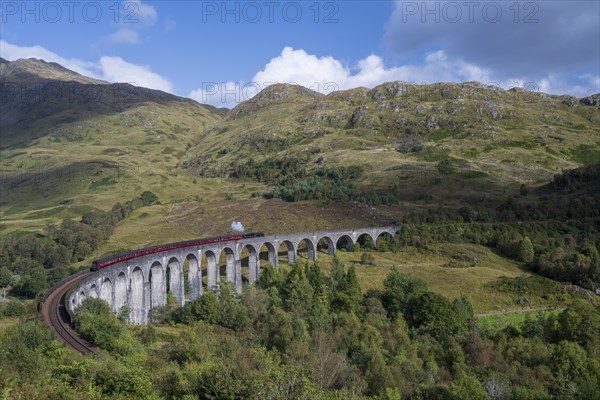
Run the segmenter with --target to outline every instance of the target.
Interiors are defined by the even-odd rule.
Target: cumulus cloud
[[[279,56],[272,59],[264,68],[255,75],[253,81],[264,87],[273,82],[290,83],[295,83],[327,93],[338,89],[342,90],[357,87],[372,87],[385,82],[397,80],[420,84],[425,83],[474,81],[485,83],[495,82],[492,78],[489,71],[482,67],[459,60],[451,60],[443,50],[426,53],[422,63],[414,64],[409,64],[393,67],[386,67],[382,58],[376,55],[371,55],[359,61],[355,67],[346,66],[331,56],[319,57],[306,53],[303,49],[295,50],[287,46]]]
[[[376,55],[371,55],[359,61],[355,67],[345,66],[339,61],[330,56],[319,57],[306,53],[303,49],[295,50],[287,46],[279,56],[272,59],[264,68],[255,75],[253,81],[264,87],[273,82],[294,83],[327,93],[338,89],[342,90],[361,86],[372,87],[384,82],[398,80],[416,83],[426,83],[475,80],[482,81],[489,81],[489,74],[482,68],[458,60],[450,61],[443,50],[427,53],[423,63],[414,65],[404,65],[396,67],[386,67],[382,58]]]
[[[326,94],[336,90],[341,90],[363,86],[370,88],[382,83],[396,80],[418,84],[429,84],[441,82],[456,82],[475,81],[508,89],[516,87],[556,94],[570,94],[581,97],[600,92],[600,78],[594,74],[573,75],[559,74],[513,75],[496,74],[494,70],[451,56],[444,50],[426,52],[419,62],[397,66],[387,67],[380,56],[370,55],[360,60],[354,65],[346,65],[332,56],[318,56],[308,53],[304,50],[285,47],[279,55],[271,59],[262,70],[255,74],[251,83],[236,82],[216,83],[207,83],[203,87],[189,93],[188,96],[200,102],[222,107],[231,107],[242,101],[250,99],[261,90],[274,83],[286,83],[297,84]]]
[[[0,40],[0,57],[12,61],[22,58],[35,58],[42,59],[48,62],[55,62],[65,67],[83,75],[112,82],[131,83],[143,87],[160,90],[174,94],[174,89],[172,83],[166,78],[152,71],[149,66],[139,65],[127,62],[119,57],[103,56],[97,63],[73,59],[67,59],[55,53],[40,46],[23,47],[14,45],[3,40]]]
[[[105,79],[111,82],[118,82],[133,83],[138,86],[165,91],[173,94],[173,86],[169,80],[152,71],[149,66],[143,66],[129,63],[118,57],[111,57],[105,56],[100,59],[100,65]]]
[[[108,40],[113,43],[123,43],[134,44],[139,43],[139,36],[137,32],[131,29],[121,29],[108,37]]]

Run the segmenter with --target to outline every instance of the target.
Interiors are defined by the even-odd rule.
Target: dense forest
[[[200,399],[513,399],[598,399],[600,391],[600,313],[588,302],[577,302],[557,314],[528,319],[518,326],[494,329],[478,324],[468,300],[462,296],[452,301],[430,291],[424,282],[393,268],[385,280],[383,289],[362,293],[354,267],[346,268],[335,258],[331,276],[325,276],[317,263],[297,263],[286,273],[268,266],[255,287],[248,287],[238,296],[230,286],[223,285],[219,293],[209,292],[180,308],[170,304],[152,315],[162,325],[128,328],[101,300],[89,299],[78,310],[77,325],[80,332],[103,349],[103,354],[95,358],[75,357],[53,341],[47,329],[34,321],[21,322],[1,334],[0,379],[4,398],[11,398],[13,388],[28,398],[93,399],[111,398]]]

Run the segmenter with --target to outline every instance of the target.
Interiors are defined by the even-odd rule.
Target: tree
[[[221,308],[218,297],[211,291],[209,291],[196,299],[185,304],[179,311],[177,316],[177,320],[183,323],[189,324],[195,321],[202,320],[210,324],[218,324],[221,320]]]
[[[491,377],[487,379],[485,385],[485,389],[489,400],[503,400],[505,396],[506,389],[504,383],[500,381],[500,379],[496,377]]]
[[[161,204],[157,195],[150,191],[144,191],[139,197],[142,203],[142,205],[146,205]]]
[[[46,291],[48,287],[47,277],[47,273],[45,269],[41,266],[37,266],[30,274],[23,277],[15,288],[18,293],[25,296],[29,297],[33,297]]]
[[[594,376],[600,376],[600,365],[597,363],[588,362],[588,357],[584,349],[576,343],[567,341],[561,341],[555,347],[551,359],[551,366],[556,377],[561,386],[566,386],[572,383],[580,384],[589,380]]]
[[[346,277],[346,288],[344,292],[344,300],[347,311],[359,312],[362,307],[362,294],[360,286],[356,272],[356,268],[353,263],[348,270]]]
[[[344,265],[335,254],[333,259],[331,275],[330,296],[331,301],[332,309],[337,310],[344,309],[344,305],[343,294],[346,289],[347,285],[347,280]]]
[[[520,241],[517,252],[517,257],[520,261],[525,262],[532,262],[534,258],[534,248],[532,243],[529,237],[526,236]]]
[[[0,268],[0,287],[6,287],[10,285],[12,281],[12,273],[7,267],[4,267]]]
[[[469,300],[465,295],[461,295],[461,296],[453,300],[452,304],[463,316],[467,322],[470,328],[476,326],[474,310]]]
[[[10,382],[11,375],[15,375],[25,381],[43,381],[45,375],[48,370],[48,359],[44,356],[52,349],[53,341],[53,337],[48,328],[39,322],[35,321],[29,321],[25,322],[20,322],[13,326],[8,328],[0,337],[0,366],[2,366],[2,373],[0,377],[0,383],[6,379]]]
[[[287,309],[299,315],[304,316],[308,314],[312,307],[314,298],[314,291],[312,286],[304,272],[304,267],[303,263],[296,263],[288,274],[281,290],[283,299]]]
[[[464,315],[451,303],[447,299],[440,295],[432,292],[425,292],[420,296],[412,299],[407,306],[406,317],[408,324],[430,334],[438,339],[448,336],[466,332],[468,326]]]
[[[314,292],[314,296],[315,302],[323,301],[327,301],[327,289],[325,283],[325,278],[320,268],[319,264],[315,261],[310,265],[306,268],[306,276],[312,287]]]
[[[455,395],[457,399],[483,400],[487,400],[488,396],[482,385],[474,376],[468,375],[463,373],[457,380],[453,381],[451,386],[453,394]]]
[[[333,311],[359,312],[362,307],[362,295],[356,272],[356,267],[353,265],[349,268],[348,273],[345,272],[344,265],[335,255],[334,257],[331,278],[331,285],[330,290],[331,304]]]
[[[362,253],[361,258],[361,264],[364,265],[374,265],[375,263],[375,259],[372,253]]]
[[[426,283],[422,280],[407,274],[401,274],[396,267],[392,267],[391,271],[384,280],[384,291],[382,297],[382,302],[388,314],[393,318],[397,315],[405,312],[408,303],[414,298],[418,297],[426,291],[427,287]]]
[[[227,282],[226,284],[222,284],[221,288],[220,309],[220,316],[221,314],[220,323],[221,325],[235,330],[240,330],[247,326],[250,322],[247,312],[244,306],[241,302],[231,282]]]
[[[521,196],[528,196],[526,195],[530,192],[525,184],[521,184],[520,188],[520,192]]]
[[[83,302],[78,308],[76,312],[76,326],[79,333],[88,340],[101,348],[109,351],[120,350],[119,342],[126,333],[124,325],[111,310],[108,304],[104,300],[88,297]]]

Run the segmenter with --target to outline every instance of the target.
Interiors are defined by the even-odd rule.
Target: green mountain
[[[414,85],[403,82],[388,82],[372,89],[358,88],[323,95],[300,86],[280,84],[271,86],[231,110],[219,109],[159,91],[123,84],[111,84],[80,75],[53,63],[30,59],[0,63],[1,106],[0,113],[0,151],[2,170],[0,207],[5,229],[15,230],[44,227],[45,223],[68,217],[76,217],[89,208],[109,208],[116,202],[131,199],[146,189],[155,192],[164,204],[200,200],[217,204],[225,198],[246,199],[261,193],[289,200],[314,199],[362,200],[370,204],[406,202],[470,203],[483,197],[503,199],[523,183],[533,186],[548,182],[557,172],[600,161],[600,94],[581,99],[515,90],[505,90],[472,82],[457,84]]]
[[[145,189],[174,194],[190,182],[176,178],[176,166],[188,147],[199,137],[207,126],[221,118],[223,110],[162,92],[125,84],[111,84],[79,75],[56,64],[33,59],[0,63],[0,84],[2,91],[0,118],[0,153],[2,161],[1,202],[3,220],[37,220],[40,212],[47,216],[65,212],[65,208],[74,209],[64,215],[80,215],[81,207],[110,207],[113,203],[134,197]],[[27,214],[36,209],[38,214]]]
[[[401,82],[389,82],[371,89],[359,88],[322,95],[302,87],[290,85],[273,85],[254,98],[237,106],[221,121],[205,132],[205,136],[192,151],[196,154],[183,166],[200,170],[215,162],[226,164],[252,159],[293,157],[305,160],[308,168],[324,165],[360,165],[370,172],[364,180],[384,187],[398,177],[397,171],[408,166],[434,167],[444,159],[464,169],[476,171],[497,177],[521,176],[527,182],[546,180],[561,170],[600,161],[600,95],[579,99],[569,96],[558,96],[514,90],[505,90],[472,82],[457,84],[413,85]]]

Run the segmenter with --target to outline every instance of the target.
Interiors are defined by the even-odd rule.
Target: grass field
[[[417,249],[410,247],[396,253],[390,252],[373,252],[375,266],[360,265],[360,253],[337,251],[338,256],[348,268],[351,264],[357,265],[357,273],[363,293],[370,289],[383,289],[383,282],[393,265],[398,267],[400,271],[423,279],[431,290],[440,294],[451,300],[464,294],[470,300],[476,313],[497,312],[524,308],[518,304],[524,296],[497,290],[489,285],[500,277],[512,278],[525,275],[533,275],[517,263],[499,256],[483,246],[456,244],[432,244],[432,250],[426,254],[420,253]],[[476,267],[452,268],[445,265],[453,259],[445,255],[453,251],[463,251],[477,254],[480,260]],[[531,308],[559,308],[565,306],[575,298],[567,294],[563,299],[550,300],[534,296],[527,297]],[[325,274],[329,276],[333,258],[322,252],[318,252],[318,262]]]
[[[501,329],[509,325],[518,326],[528,318],[535,320],[541,316],[546,317],[550,315],[557,315],[561,310],[543,310],[541,311],[511,312],[506,314],[490,315],[481,316],[477,318],[478,323],[485,326],[497,329]]]

